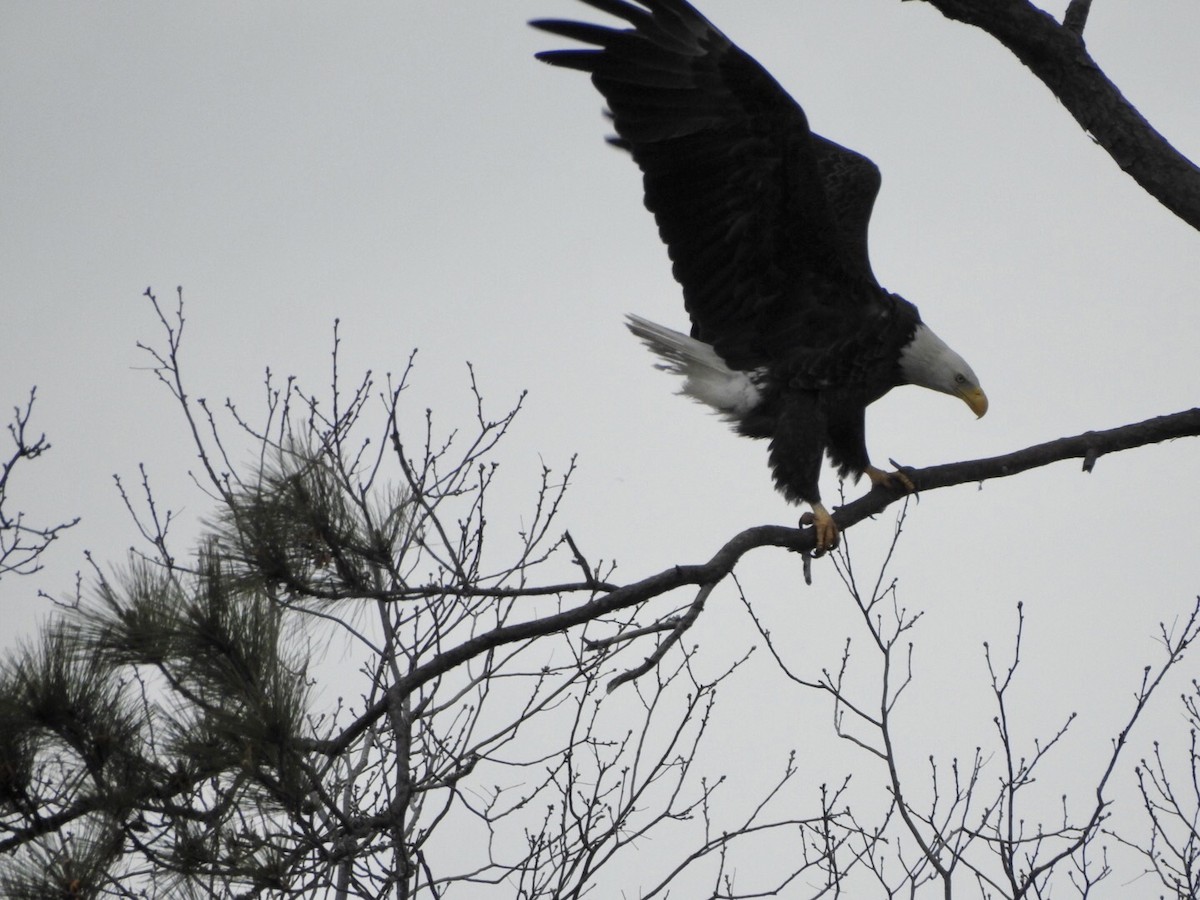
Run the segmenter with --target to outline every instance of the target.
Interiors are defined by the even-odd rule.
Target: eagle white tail
[[[722,360],[710,345],[630,313],[627,317],[627,327],[663,361],[655,367],[684,377],[682,393],[709,406],[726,418],[733,421],[740,420],[760,402],[760,392],[749,372],[733,370]]]

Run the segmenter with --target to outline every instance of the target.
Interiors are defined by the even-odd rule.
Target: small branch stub
[[[1071,0],[1063,18],[1063,28],[1081,37],[1085,27],[1091,4],[1091,0]]]

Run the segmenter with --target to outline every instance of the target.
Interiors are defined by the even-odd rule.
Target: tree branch
[[[315,743],[309,748],[328,755],[338,755],[386,712],[392,695],[404,695],[473,658],[502,645],[555,633],[645,602],[680,587],[714,585],[729,575],[744,554],[757,547],[774,546],[807,553],[815,548],[814,530],[767,525],[748,528],[727,541],[704,565],[678,565],[557,614],[492,629],[444,651],[398,680],[380,699],[334,739]],[[1182,437],[1200,436],[1200,407],[1128,425],[1066,437],[1000,456],[906,471],[920,492],[1015,475],[1021,472],[1069,459],[1082,459],[1087,472],[1102,455]],[[843,532],[864,519],[876,515],[906,494],[901,490],[878,488],[835,511],[832,517]]]
[[[13,447],[5,458],[0,458],[0,577],[6,574],[31,574],[41,569],[40,557],[62,533],[79,522],[79,517],[50,526],[34,526],[26,523],[24,512],[19,510],[11,513],[6,509],[10,476],[15,468],[24,461],[34,461],[52,448],[44,433],[33,439],[29,425],[36,397],[36,386],[30,390],[28,399],[24,406],[14,407],[14,420],[6,427]]]
[[[1071,0],[1063,18],[1063,27],[1069,31],[1081,36],[1085,27],[1091,4],[1091,0]]]
[[[1073,1],[1063,25],[1027,0],[924,0],[948,18],[980,28],[1005,46],[1049,88],[1079,124],[1139,185],[1185,222],[1200,231],[1200,169],[1157,132],[1107,77],[1087,51],[1081,34],[1088,4]]]

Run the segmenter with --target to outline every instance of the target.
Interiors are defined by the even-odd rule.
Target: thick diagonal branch
[[[1079,124],[1139,185],[1192,227],[1200,229],[1200,169],[1156,131],[1108,78],[1087,51],[1081,34],[1082,24],[1077,17],[1062,26],[1055,19],[1026,0],[924,0],[948,18],[981,28],[1015,54],[1052,92]]]

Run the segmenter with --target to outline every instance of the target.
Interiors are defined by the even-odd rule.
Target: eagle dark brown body
[[[538,20],[535,27],[591,46],[542,52],[537,58],[554,65],[584,71],[607,101],[617,135],[611,142],[629,152],[642,171],[646,206],[655,216],[692,322],[689,336],[633,316],[629,326],[663,361],[661,366],[685,378],[684,392],[718,410],[745,436],[770,440],[770,464],[777,487],[790,501],[811,503],[822,551],[837,542],[837,530],[820,500],[818,481],[825,453],[845,476],[868,475],[875,484],[894,477],[871,465],[865,444],[864,409],[896,386],[912,383],[961,397],[980,416],[988,405],[972,369],[923,323],[915,305],[881,288],[870,267],[866,234],[881,175],[870,159],[811,132],[803,110],[754,59],[741,50],[684,0],[580,0],[625,22],[625,28],[562,20]]]

